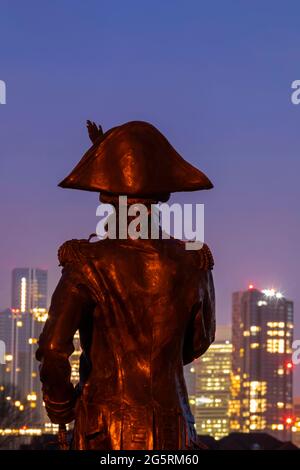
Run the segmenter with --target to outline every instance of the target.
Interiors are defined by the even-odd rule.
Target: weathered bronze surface
[[[185,243],[174,239],[142,240],[117,240],[108,239],[94,243],[84,240],[70,240],[59,249],[59,261],[63,267],[62,276],[53,295],[48,319],[40,338],[37,359],[42,362],[40,372],[46,409],[52,422],[62,424],[75,420],[73,449],[151,449],[164,450],[187,449],[197,446],[197,438],[193,424],[183,373],[183,366],[203,354],[214,339],[215,328],[214,291],[212,275],[213,258],[206,244],[200,251],[185,251]],[[70,381],[70,366],[68,358],[73,352],[73,335],[79,330],[82,349],[80,361],[80,384],[74,389]],[[163,181],[172,169],[163,166],[165,173],[157,175],[158,181],[152,181],[156,194],[165,194],[180,187],[180,180],[164,188]],[[115,168],[104,167],[111,174],[105,176],[107,182],[112,181],[115,174],[131,175],[135,165],[130,163],[128,172]],[[143,191],[141,183],[135,181],[136,195],[150,194],[151,182],[147,182],[147,190]],[[107,193],[113,193],[122,186],[120,180],[113,191],[108,185],[104,188]],[[92,174],[94,181],[103,181],[96,176]],[[122,153],[119,148],[117,153],[122,161]]]
[[[206,175],[184,160],[161,133],[155,127],[148,123],[140,121],[133,121],[111,129],[103,134],[101,128],[97,139],[95,127],[92,132],[93,145],[86,153],[78,164],[72,171],[59,185],[64,188],[71,188],[92,191],[103,191],[115,194],[124,194],[132,196],[155,196],[168,193],[182,191],[190,191],[213,188],[212,184]]]

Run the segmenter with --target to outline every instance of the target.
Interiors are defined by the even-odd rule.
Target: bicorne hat
[[[131,197],[140,197],[159,198],[163,195],[175,192],[210,189],[214,186],[205,174],[183,159],[157,128],[147,122],[139,121],[134,121],[112,128],[103,134],[101,126],[97,127],[95,123],[88,121],[87,125],[90,137],[93,143],[92,147],[87,151],[80,161],[66,178],[59,183],[60,187],[107,193],[113,195],[127,195]]]

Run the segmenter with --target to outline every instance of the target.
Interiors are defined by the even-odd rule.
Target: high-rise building
[[[35,353],[37,346],[37,342],[47,316],[47,271],[33,268],[17,268],[12,271],[12,308],[0,314],[0,333],[6,346],[6,363],[1,368],[0,385],[9,390],[10,399],[15,400],[21,410],[30,410],[28,421],[32,424],[43,424],[45,416],[41,393],[41,388],[38,371],[38,364],[35,358]]]
[[[13,314],[13,347],[11,353],[12,359],[10,369],[10,381],[24,398],[29,402],[31,407],[36,412],[32,413],[37,420],[41,418],[42,410],[42,401],[40,391],[40,384],[38,370],[38,364],[35,358],[35,353],[39,336],[42,330],[46,314],[46,309],[34,309],[30,312],[16,313]]]
[[[230,327],[224,326],[218,326],[215,342],[211,345],[206,353],[191,364],[185,367],[185,375],[191,408],[195,418],[195,424],[198,435],[210,435],[217,439],[224,437],[229,433],[229,415],[230,385],[232,354],[232,345],[230,339],[231,334]]]
[[[38,372],[38,364],[35,358],[35,352],[38,338],[40,334],[47,315],[46,309],[39,309],[35,308],[30,312],[21,312],[16,309],[12,310],[10,309],[0,313],[0,334],[3,336],[6,348],[5,360],[5,364],[0,366],[0,386],[7,389],[9,399],[14,400],[18,405],[21,411],[25,410],[28,417],[28,424],[42,424],[45,419],[45,414],[40,391],[40,384]]]
[[[265,431],[283,440],[290,439],[291,435],[293,404],[293,395],[292,386],[293,366],[291,358],[293,335],[293,302],[285,298],[283,294],[272,289],[259,290],[250,285],[247,291],[233,293],[232,309],[232,337],[233,349],[232,392],[230,407],[230,426],[232,431],[249,432]]]
[[[300,398],[299,396],[294,398],[293,418],[292,429],[292,442],[297,446],[300,448]]]
[[[12,301],[11,308],[14,310],[18,310],[21,312],[29,312],[36,308],[40,308],[47,309],[47,271],[45,270],[33,268],[15,268],[12,273]]]
[[[7,309],[1,312],[0,313],[0,340],[4,342],[5,344],[5,352],[7,353],[11,350],[12,334],[12,313],[11,309]]]
[[[12,313],[10,309],[6,309],[0,313],[0,339],[3,343],[1,344],[4,345],[4,351],[0,351],[4,353],[4,357],[1,357],[0,366],[0,387],[6,382],[6,377],[8,377],[8,367],[7,362],[11,359],[12,339],[12,329],[13,325],[12,318]]]

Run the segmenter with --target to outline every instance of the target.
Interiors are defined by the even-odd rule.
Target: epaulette
[[[200,260],[200,269],[205,270],[212,270],[214,266],[214,261],[213,256],[207,244],[204,243],[203,246],[198,252]]]
[[[88,240],[83,240],[73,239],[63,243],[58,250],[58,255],[59,265],[62,266],[66,266],[64,265],[71,262],[78,261],[80,258],[80,249],[82,245],[86,245],[88,242],[89,244]]]

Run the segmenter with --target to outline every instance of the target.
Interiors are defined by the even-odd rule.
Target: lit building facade
[[[291,439],[291,434],[293,407],[293,365],[291,359],[293,335],[293,302],[286,299],[281,293],[271,289],[261,291],[256,289],[251,285],[247,291],[233,293],[232,316],[232,333],[233,355],[231,383],[230,420],[231,431],[246,432],[254,432],[265,431],[282,440]]]
[[[230,339],[230,328],[220,326],[217,331],[216,339],[205,354],[191,364],[185,367],[185,375],[191,408],[195,418],[195,424],[198,435],[211,435],[217,440],[229,434],[229,414],[230,385],[232,358],[232,345]]]
[[[293,418],[292,429],[292,442],[297,446],[300,448],[300,397],[295,397],[297,398],[294,398]]]
[[[39,308],[46,309],[47,307],[47,271],[45,270],[33,268],[15,268],[12,272],[12,296],[11,309],[20,311],[21,313],[25,312],[29,312],[33,309]]]
[[[1,353],[4,353],[4,357],[5,358],[1,357],[0,366],[0,386],[6,382],[7,372],[7,360],[11,358],[12,342],[12,329],[13,325],[12,318],[12,312],[10,308],[0,312],[0,339],[4,345],[4,351],[1,351]]]
[[[33,268],[19,268],[12,271],[12,308],[0,314],[0,332],[1,338],[6,344],[6,363],[1,366],[0,385],[8,390],[9,399],[13,400],[22,412],[26,412],[29,424],[42,426],[45,421],[45,412],[42,400],[40,383],[38,371],[38,364],[35,358],[37,342],[47,316],[47,271]]]
[[[35,354],[38,338],[42,330],[47,314],[46,309],[36,309],[31,312],[21,312],[16,309],[12,310],[8,310],[0,314],[0,333],[6,333],[5,339],[6,345],[5,364],[1,365],[0,385],[8,390],[8,396],[17,403],[21,411],[27,410],[28,419],[32,424],[42,424],[45,419],[45,414],[40,391],[41,388],[38,371],[38,364],[35,358]],[[30,413],[28,413],[28,408],[30,408]]]

